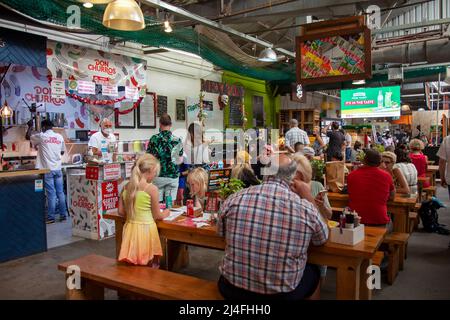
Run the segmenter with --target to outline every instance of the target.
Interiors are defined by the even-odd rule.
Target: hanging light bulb
[[[108,28],[124,31],[136,31],[141,30],[145,28],[145,21],[141,9],[135,0],[114,0],[113,2],[109,3],[105,10],[103,18],[103,25]]]
[[[12,116],[13,115],[13,111],[12,109],[8,104],[6,100],[5,101],[5,102],[3,106],[2,106],[0,110],[0,114],[1,118],[8,118]]]
[[[93,4],[90,2],[86,2],[82,4],[84,5],[83,6],[86,8],[88,8],[88,9],[93,7]]]
[[[168,33],[172,32],[173,30],[171,26],[169,20],[167,12],[165,16],[164,27],[164,31]]]

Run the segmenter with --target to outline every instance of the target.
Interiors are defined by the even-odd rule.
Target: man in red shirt
[[[387,213],[387,202],[393,199],[395,194],[395,189],[391,175],[382,169],[378,168],[381,162],[381,156],[379,152],[370,148],[365,154],[364,166],[350,173],[347,180],[349,197],[349,207],[357,212],[361,218],[362,223],[368,225],[375,225],[380,226],[389,224],[390,219]]]

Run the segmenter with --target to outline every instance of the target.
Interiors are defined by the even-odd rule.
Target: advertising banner
[[[109,181],[111,182],[106,182],[102,183],[102,209],[103,213],[107,212],[114,211],[118,208],[118,200],[119,202],[118,193],[118,186],[117,181]]]
[[[362,118],[385,117],[400,117],[400,86],[386,86],[388,87],[366,88],[361,88],[353,90],[341,90],[341,114],[342,118]]]
[[[98,84],[106,84],[111,85],[136,87],[145,85],[146,81],[146,61],[125,56],[103,52],[74,45],[65,44],[53,41],[47,41],[47,65],[52,77],[65,79],[69,79],[73,78],[79,80],[92,81]]]

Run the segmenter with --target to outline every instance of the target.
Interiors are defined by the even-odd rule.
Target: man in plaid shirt
[[[308,146],[310,143],[309,138],[306,132],[298,127],[298,121],[295,119],[291,119],[290,122],[290,130],[286,133],[285,138],[285,145],[291,153],[295,153],[294,147],[297,142],[299,142],[305,146]]]
[[[290,189],[290,184],[296,172],[297,167],[295,162],[289,156],[280,155],[277,163],[272,163],[276,173],[272,176],[267,177],[263,184],[245,189],[231,196],[224,202],[218,223],[218,233],[226,238],[226,246],[224,258],[220,267],[221,275],[218,285],[223,296],[228,299],[301,299],[312,296],[318,287],[320,275],[319,269],[314,265],[307,264],[307,251],[310,244],[321,245],[325,243],[328,237],[328,228],[326,222],[322,220],[318,211],[312,203],[300,197]]]

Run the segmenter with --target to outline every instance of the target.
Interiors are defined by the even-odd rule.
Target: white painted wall
[[[179,53],[169,52],[165,53],[151,55],[148,60],[147,81],[148,91],[161,95],[167,96],[168,112],[172,118],[173,126],[173,130],[188,128],[185,121],[176,121],[176,116],[175,103],[176,99],[180,99],[184,100],[188,97],[198,97],[200,93],[200,89],[201,79],[216,81],[221,82],[223,73],[215,71],[213,65],[206,61],[200,58],[193,57]],[[120,140],[147,140],[154,134],[158,132],[158,124],[159,118],[157,118],[157,129],[114,129],[120,136]],[[223,130],[223,112],[216,107],[216,101],[214,101],[214,119],[209,120],[216,126],[221,126],[218,130]],[[205,98],[211,100],[217,99],[215,95],[207,94]],[[91,127],[94,131],[98,126],[92,122]],[[176,130],[176,134],[180,137],[180,131]]]

